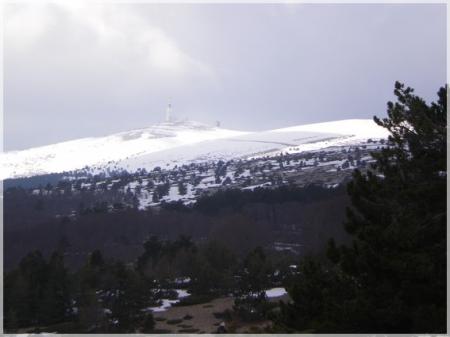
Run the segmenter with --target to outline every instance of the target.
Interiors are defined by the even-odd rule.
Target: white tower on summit
[[[171,103],[169,103],[166,109],[166,122],[170,122],[171,120],[171,116],[172,108]]]

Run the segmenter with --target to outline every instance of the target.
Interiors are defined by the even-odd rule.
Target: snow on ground
[[[189,277],[179,277],[181,278],[176,278],[174,281],[175,283],[179,285],[182,284],[186,284],[191,282],[191,278]],[[178,289],[180,290],[179,296],[180,296],[181,290],[182,289]],[[188,294],[187,291],[183,294]]]
[[[288,293],[287,292],[285,288],[279,287],[278,288],[274,288],[267,290],[266,291],[266,296],[269,298],[279,297],[284,295]]]
[[[350,119],[348,120],[342,120],[329,122],[309,124],[296,126],[273,130],[273,132],[295,132],[299,131],[316,132],[331,133],[343,135],[350,135],[359,139],[378,138],[387,138],[388,134],[387,130],[377,125],[373,120],[363,119]]]
[[[13,151],[0,154],[0,179],[49,173],[57,173],[100,164],[106,165],[111,162],[162,151],[182,145],[193,144],[204,141],[245,134],[246,132],[237,131],[207,126],[196,122],[185,122],[183,123],[164,123],[143,129],[123,132],[104,137],[86,138],[39,147],[21,151]]]
[[[173,300],[167,299],[163,299],[161,300],[161,304],[158,306],[145,308],[144,311],[161,312],[165,311],[171,307],[172,305],[177,303],[183,298],[190,296],[190,294],[186,291],[188,290],[180,289],[173,289],[177,292],[178,298]],[[269,289],[265,291],[267,297],[270,298],[274,298],[282,296],[286,294],[287,294],[286,288],[278,287],[276,288]]]
[[[203,162],[234,159],[246,159],[257,158],[268,155],[272,156],[282,153],[295,153],[316,150],[336,146],[350,145],[369,138],[376,139],[387,137],[387,132],[370,120],[346,120],[334,122],[323,123],[299,126],[281,129],[257,132],[248,132],[238,135],[179,146],[160,152],[156,152],[133,158],[127,159],[117,162],[117,166],[133,172],[142,166],[148,169],[158,166],[170,168],[176,165]],[[207,183],[207,180],[201,182]]]
[[[265,182],[267,183],[257,184],[259,185],[254,185],[242,188],[242,190],[254,190],[255,188],[266,187],[264,186],[269,186],[272,184],[269,182]]]
[[[316,141],[305,142],[295,147],[287,147],[270,154],[275,155],[280,152],[285,153],[294,153],[317,150],[330,147],[359,143],[363,140],[372,139],[387,139],[389,132],[385,129],[377,125],[373,120],[363,119],[350,119],[348,120],[344,120],[296,126],[272,130],[272,132],[280,133],[295,132],[319,132],[340,135],[337,137],[331,137],[315,142]]]
[[[199,184],[197,185],[197,189],[204,189],[209,187],[220,186],[222,185],[220,184],[215,184],[215,177],[213,176],[209,176],[204,178],[203,178]]]
[[[195,144],[184,145],[159,152],[151,153],[137,157],[123,160],[116,163],[117,166],[130,171],[134,171],[144,166],[148,170],[157,166],[169,168],[173,168],[176,165],[180,166],[184,164],[234,159],[244,159],[252,157],[264,156],[275,151],[286,148],[290,144],[301,144],[302,142],[319,141],[322,139],[337,136],[329,134],[302,132],[275,133],[270,131],[266,131],[225,138],[199,142]]]
[[[180,299],[190,296],[190,294],[186,291],[188,290],[179,289],[175,289],[175,290],[177,293],[179,299]]]
[[[190,296],[190,295],[186,290],[180,289],[174,289],[177,293],[178,297],[179,298],[174,300],[166,299],[162,299],[161,301],[161,305],[159,306],[145,308],[144,311],[160,312],[165,311],[169,308],[174,304],[179,302],[180,300],[181,299]]]
[[[183,196],[179,194],[179,191],[178,186],[172,185],[169,190],[168,196],[163,197],[162,199],[168,202],[181,200],[183,197]]]
[[[161,305],[159,306],[153,307],[149,307],[145,309],[145,311],[160,312],[165,311],[172,306],[172,304],[178,303],[179,301],[178,299],[176,300],[162,299],[161,301]]]
[[[157,166],[170,169],[177,165],[198,162],[260,157],[262,156],[316,150],[328,147],[350,144],[369,138],[375,139],[387,138],[387,131],[377,125],[371,120],[342,120],[331,122],[296,126],[273,130],[257,132],[246,132],[217,128],[194,122],[170,123],[163,123],[152,127],[124,132],[105,137],[86,138],[20,151],[13,151],[0,154],[0,179],[28,176],[39,174],[54,173],[79,169],[89,166],[97,173],[109,168],[120,168],[130,171],[135,171],[140,168],[152,169]]]
[[[144,210],[148,207],[153,203],[152,199],[154,194],[148,191],[144,190],[140,193],[142,194],[138,197],[139,203],[138,209],[143,210]]]
[[[251,177],[251,174],[249,169],[245,169],[244,172],[239,176],[242,177]]]
[[[170,187],[168,195],[163,197],[161,200],[168,202],[184,201],[188,201],[195,198],[193,186],[190,184],[186,184],[186,194],[183,195],[179,194],[179,190],[178,185],[173,185]]]

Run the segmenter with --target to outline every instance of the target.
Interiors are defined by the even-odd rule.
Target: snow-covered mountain
[[[229,130],[190,121],[165,123],[137,130],[123,132],[104,137],[85,138],[19,151],[13,151],[0,154],[0,179],[32,176],[42,174],[72,171],[88,167],[100,172],[108,169],[122,169],[134,171],[140,168],[152,169],[157,166],[169,168],[187,163],[242,158],[252,158],[280,153],[293,153],[357,143],[370,138],[374,139],[387,138],[387,131],[370,120],[357,120],[353,119],[296,126],[266,131],[256,132]]]

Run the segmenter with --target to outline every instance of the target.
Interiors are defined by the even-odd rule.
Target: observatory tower
[[[171,103],[169,103],[166,109],[166,116],[165,120],[166,122],[170,122],[171,120],[171,116],[172,108]]]

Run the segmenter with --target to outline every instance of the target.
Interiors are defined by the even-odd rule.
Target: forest
[[[302,254],[323,249],[330,234],[344,242],[348,236],[340,225],[345,215],[345,205],[349,204],[344,187],[332,189],[312,185],[304,188],[284,186],[269,191],[261,188],[252,191],[230,190],[220,191],[210,196],[201,197],[195,205],[187,207],[180,203],[168,203],[157,209],[139,210],[135,208],[115,205],[111,212],[106,202],[99,204],[97,195],[88,191],[77,195],[36,195],[25,189],[19,188],[11,188],[5,191],[4,233],[5,241],[5,270],[15,265],[31,250],[39,250],[47,257],[55,250],[63,250],[68,267],[81,267],[89,253],[98,248],[107,256],[116,258],[126,262],[133,262],[141,252],[145,239],[155,235],[163,239],[175,239],[181,235],[189,236],[195,241],[203,241],[207,239],[217,239],[239,254],[244,254],[258,246],[268,247],[277,241],[303,245]],[[55,217],[56,213],[62,213],[64,208],[70,209],[74,205],[84,205],[76,216],[67,216]],[[325,207],[328,212],[321,212]]]

